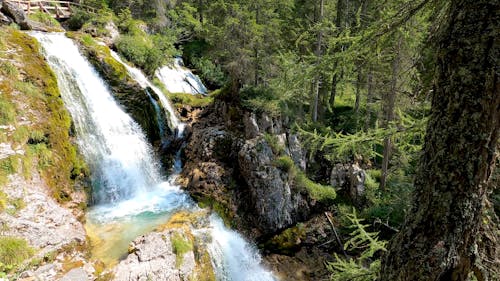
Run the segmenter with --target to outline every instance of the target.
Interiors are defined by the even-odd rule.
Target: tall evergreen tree
[[[498,1],[486,0],[459,0],[450,1],[446,21],[438,35],[437,50],[438,55],[436,80],[432,98],[432,110],[419,169],[415,183],[415,196],[411,213],[403,229],[390,244],[389,250],[383,261],[381,280],[407,281],[420,280],[466,280],[472,271],[479,281],[489,279],[477,266],[479,259],[477,250],[480,237],[486,198],[491,187],[488,183],[494,167],[500,127],[500,104],[498,64],[499,53],[500,5]]]

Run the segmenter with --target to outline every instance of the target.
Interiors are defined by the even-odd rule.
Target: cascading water
[[[207,90],[198,76],[194,75],[190,70],[183,67],[183,63],[181,58],[175,58],[173,66],[164,66],[157,70],[155,74],[158,79],[164,84],[169,92],[174,93],[204,94],[206,94]]]
[[[74,121],[79,146],[91,168],[94,191],[95,206],[91,207],[87,214],[87,230],[94,243],[94,255],[109,264],[126,254],[128,244],[135,238],[166,222],[171,215],[180,211],[196,211],[198,208],[186,193],[175,184],[175,173],[165,181],[160,175],[159,165],[152,152],[141,129],[117,104],[103,81],[79,51],[77,46],[63,34],[31,33],[42,45],[49,64],[56,74],[62,97]],[[253,281],[268,281],[274,280],[271,273],[260,266],[260,257],[255,249],[236,233],[225,228],[220,219],[212,214],[208,228],[195,230],[196,232],[208,234],[211,238],[209,249],[218,280]],[[153,88],[141,72],[137,70],[135,77],[141,85]],[[181,133],[183,125],[175,116],[171,107],[170,121]],[[137,69],[127,67],[131,73]]]

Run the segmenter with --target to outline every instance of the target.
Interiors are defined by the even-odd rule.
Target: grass
[[[275,155],[279,155],[283,154],[285,150],[283,146],[280,144],[277,136],[272,134],[265,133],[264,136],[265,141],[266,141],[271,148],[273,152]]]
[[[41,23],[47,27],[49,27],[50,31],[59,31],[63,30],[59,22],[51,16],[49,14],[38,11],[37,12],[29,14],[29,18],[34,21]]]
[[[194,107],[205,107],[209,105],[213,102],[213,97],[209,96],[204,96],[199,94],[197,95],[188,94],[184,93],[169,93],[168,96],[169,98],[176,107],[180,107],[183,105],[188,105]]]
[[[0,272],[7,272],[13,269],[21,264],[25,260],[29,258],[33,255],[34,251],[27,243],[24,239],[17,238],[13,237],[0,237]]]
[[[176,232],[172,235],[171,239],[173,252],[176,254],[176,265],[178,268],[182,265],[183,261],[184,254],[185,254],[193,250],[193,245],[192,241],[190,241],[184,238],[181,234]]]
[[[16,113],[15,105],[11,102],[7,100],[4,99],[3,95],[0,95],[0,125],[6,125],[11,124],[15,121]]]

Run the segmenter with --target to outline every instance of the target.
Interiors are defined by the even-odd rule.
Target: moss
[[[207,250],[200,251],[200,249],[196,249],[195,254],[195,259],[197,263],[196,274],[189,280],[204,281],[216,281],[215,273],[212,264],[210,256]]]
[[[12,237],[0,237],[0,272],[7,272],[14,269],[18,266],[25,260],[31,257],[34,252],[32,248],[28,246],[27,242],[23,239]]]
[[[274,165],[281,170],[288,173],[289,172],[293,169],[294,165],[295,165],[293,160],[288,156],[280,156],[273,161],[273,165]]]
[[[15,54],[9,59],[18,63],[14,65],[19,65],[18,72],[23,75],[23,82],[13,77],[0,82],[0,88],[3,92],[0,96],[0,108],[4,98],[10,102],[7,118],[5,118],[4,110],[1,110],[0,122],[7,120],[9,124],[15,125],[16,116],[25,118],[30,121],[29,125],[17,127],[16,132],[7,140],[19,145],[30,144],[26,149],[27,155],[21,159],[25,178],[29,178],[27,174],[31,171],[30,166],[37,165],[41,175],[45,182],[49,187],[54,197],[60,201],[68,196],[59,196],[63,194],[71,194],[74,183],[71,179],[71,172],[75,166],[81,166],[81,158],[77,153],[69,135],[71,120],[60,97],[56,77],[46,62],[40,51],[41,49],[37,41],[24,33],[9,27],[0,27],[0,38],[4,39],[5,48],[16,50]],[[17,92],[22,94],[13,94]]]
[[[59,22],[50,15],[46,13],[39,11],[37,11],[37,12],[29,14],[29,18],[34,21],[38,22],[42,24],[51,32],[61,31],[63,30]]]
[[[205,107],[209,105],[213,102],[213,97],[209,96],[197,95],[188,94],[184,93],[169,93],[168,96],[169,98],[175,106],[179,108],[183,106],[184,105],[188,105],[194,107]]]
[[[220,216],[224,222],[225,226],[232,226],[234,222],[233,218],[234,218],[235,215],[228,206],[226,202],[220,202],[210,197],[198,197],[194,199],[196,199],[198,204],[201,208],[209,208]]]
[[[307,177],[302,171],[296,171],[295,180],[299,188],[306,190],[310,197],[315,200],[319,201],[326,204],[331,204],[336,197],[336,193],[333,187],[329,186],[325,186],[314,182]]]
[[[189,240],[184,238],[180,233],[174,233],[171,238],[173,252],[176,254],[176,265],[178,268],[182,266],[184,254],[185,254],[193,250],[193,242]]]
[[[283,254],[289,255],[294,253],[299,250],[302,240],[306,238],[306,232],[305,228],[303,224],[298,224],[297,226],[287,229],[278,235],[275,236],[270,240],[263,245],[267,249],[273,252]]]

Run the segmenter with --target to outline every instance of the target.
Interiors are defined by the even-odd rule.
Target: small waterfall
[[[175,58],[173,66],[164,66],[156,71],[155,75],[166,87],[169,92],[174,93],[204,94],[206,94],[207,90],[198,76],[193,74],[190,70],[183,67],[183,63],[181,58]]]
[[[63,34],[57,33],[50,34],[33,32],[29,33],[41,43],[50,66],[56,74],[63,100],[74,120],[79,147],[90,166],[93,176],[94,194],[97,204],[88,210],[86,229],[93,242],[93,255],[110,265],[127,253],[128,244],[135,238],[153,230],[158,226],[165,223],[172,214],[181,211],[194,211],[199,210],[188,195],[175,184],[175,180],[181,170],[180,151],[178,151],[174,165],[174,174],[165,180],[160,175],[159,165],[140,127],[120,107],[114,100],[107,86],[79,51],[75,43]],[[255,249],[239,235],[235,232],[227,229],[216,215],[211,215],[209,229],[199,231],[207,233],[211,238],[209,249],[218,280],[250,281],[259,280],[265,281],[274,280],[271,273],[265,270],[260,264],[260,257]],[[170,104],[161,92],[157,92],[162,106],[170,115],[171,125],[178,129],[181,137],[183,125],[176,116]],[[128,70],[141,85],[158,91],[139,70],[126,65]]]
[[[173,107],[170,102],[159,88],[153,85],[146,77],[141,70],[130,66],[122,60],[120,56],[114,51],[110,50],[111,56],[125,66],[130,75],[145,89],[149,88],[153,90],[157,96],[160,102],[162,107],[166,110],[167,115],[169,116],[168,120],[170,121],[169,127],[173,130],[177,130],[177,134],[179,137],[182,136],[183,131],[186,125],[180,121]],[[158,106],[157,102],[152,97],[151,99],[156,108]]]

